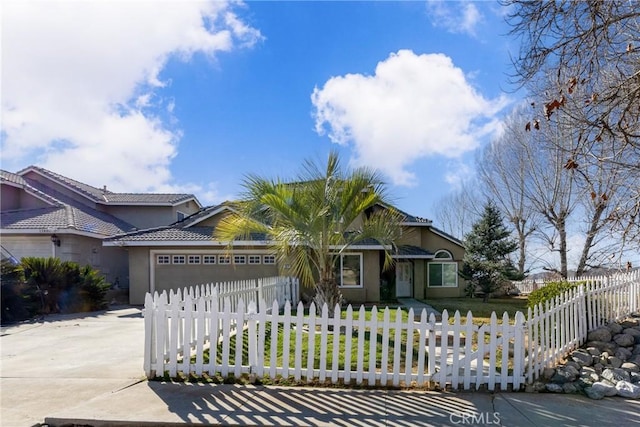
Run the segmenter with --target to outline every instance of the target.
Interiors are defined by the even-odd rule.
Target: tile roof
[[[181,193],[117,193],[104,189],[100,189],[92,186],[61,175],[40,167],[34,166],[30,166],[17,173],[20,176],[26,175],[29,171],[34,171],[68,187],[86,197],[95,203],[112,204],[176,204],[193,199],[199,204],[193,194]],[[42,184],[34,180],[27,180],[32,186],[37,187]]]
[[[75,207],[67,205],[43,208],[6,211],[0,212],[0,225],[2,229],[13,230],[41,230],[46,233],[50,230],[73,230],[106,236],[128,232],[134,229],[132,225],[110,215],[80,205]]]
[[[207,226],[197,227],[184,227],[179,225],[177,226],[169,226],[137,231],[117,236],[107,239],[109,241],[146,242],[161,241],[202,241],[200,242],[214,241],[213,237],[214,227]],[[266,240],[266,235],[261,233],[252,233],[250,240],[258,242]]]
[[[40,230],[45,233],[49,230],[73,230],[106,236],[124,233],[134,230],[134,226],[112,215],[94,209],[50,188],[39,182],[2,170],[0,174],[1,181],[18,185],[23,188],[26,192],[34,194],[47,201],[52,206],[29,209],[3,210],[0,215],[0,228],[10,230]]]
[[[410,257],[418,257],[431,258],[435,255],[433,253],[420,247],[411,245],[403,245],[398,247],[398,252],[393,256],[397,258]]]

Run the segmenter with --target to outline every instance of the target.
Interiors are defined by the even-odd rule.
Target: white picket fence
[[[244,328],[245,320],[231,319],[224,325],[204,321],[205,317],[210,318],[206,313],[218,312],[222,311],[223,303],[227,310],[236,312],[239,306],[244,307],[245,300],[255,305],[260,301],[273,301],[273,306],[259,305],[269,312],[274,306],[278,310],[288,302],[298,303],[299,299],[299,280],[295,278],[278,276],[274,277],[237,281],[206,284],[161,293],[147,294],[145,298],[145,307],[143,312],[145,321],[145,345],[144,366],[145,372],[149,373],[153,368],[154,361],[167,361],[173,368],[169,370],[174,376],[177,371],[176,364],[178,360],[185,361],[183,355],[192,353],[192,349],[196,348],[202,358],[202,353],[209,348],[212,342],[216,343],[224,337],[218,333],[223,326],[230,336],[235,335],[239,324]],[[188,372],[184,364],[181,372]]]
[[[526,365],[527,382],[531,382],[539,377],[544,367],[552,367],[567,356],[572,351],[581,346],[586,341],[588,332],[610,322],[619,320],[632,313],[637,313],[640,308],[640,270],[629,273],[620,273],[609,276],[570,279],[570,281],[586,282],[584,286],[577,287],[558,297],[553,301],[548,301],[528,310],[527,323],[528,347]]]
[[[280,376],[297,380],[376,385],[434,386],[469,389],[485,386],[490,390],[512,388],[517,391],[524,383],[535,381],[544,367],[553,365],[586,340],[587,331],[638,310],[640,303],[640,273],[611,278],[592,279],[585,287],[578,288],[552,301],[529,310],[527,319],[519,312],[511,322],[506,312],[500,320],[494,312],[488,324],[474,325],[472,312],[463,317],[457,312],[451,317],[443,311],[441,321],[423,311],[417,322],[412,309],[404,316],[402,311],[385,308],[380,314],[375,306],[369,312],[363,307],[356,311],[350,306],[338,317],[329,317],[326,306],[318,313],[313,303],[306,314],[302,304],[286,302],[283,308],[277,300],[270,307],[259,299],[245,304],[242,299],[225,298],[224,304],[207,304],[206,297],[194,297],[190,291],[182,299],[148,295],[145,306],[145,371],[148,377],[165,374],[215,374],[240,376],[246,374],[276,378]]]

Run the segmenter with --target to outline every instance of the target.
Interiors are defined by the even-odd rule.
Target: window
[[[188,263],[191,264],[200,264],[201,262],[201,256],[199,255],[189,255],[188,258]]]
[[[185,255],[173,255],[173,264],[185,264],[186,259]]]
[[[231,263],[231,259],[230,256],[226,255],[219,255],[218,259],[218,263],[220,264],[227,265]]]
[[[275,255],[264,255],[263,258],[263,264],[272,265],[276,263],[275,260]]]
[[[338,278],[340,287],[363,287],[362,274],[362,254],[341,254],[339,262],[336,266],[336,277]]]
[[[428,263],[428,287],[458,287],[458,267],[456,262],[443,262],[441,263]]]
[[[246,264],[246,255],[234,255],[234,264],[238,265],[239,264]]]
[[[157,255],[157,264],[170,264],[170,256],[168,255]]]
[[[216,264],[216,255],[203,255],[203,264]]]
[[[179,211],[178,210],[176,214],[177,218],[177,221],[182,221],[186,217],[185,213]]]
[[[248,264],[259,264],[261,263],[261,259],[260,255],[249,255],[248,258]]]

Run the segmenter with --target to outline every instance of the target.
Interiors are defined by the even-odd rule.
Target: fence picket
[[[349,383],[351,379],[351,345],[353,322],[353,310],[351,305],[349,304],[347,308],[345,319],[345,339],[344,362],[344,382]],[[340,312],[337,312],[333,315],[338,316]]]
[[[306,365],[306,377],[308,382],[312,381],[314,377],[315,348],[315,336],[316,332],[315,328],[316,316],[316,307],[314,303],[311,303],[309,310],[308,337],[308,349]]]
[[[471,311],[468,311],[466,316],[465,331],[465,348],[464,355],[465,359],[464,376],[464,381],[463,386],[466,391],[470,388],[471,378],[472,345],[473,337],[473,316]],[[481,367],[477,367],[476,372],[479,368]]]
[[[460,337],[462,330],[460,326],[460,314],[457,309],[454,315],[454,321],[452,327],[453,340],[452,347],[452,370],[451,385],[453,389],[459,389],[459,370],[460,348]]]
[[[370,334],[369,339],[369,369],[367,381],[369,386],[375,385],[376,379],[377,351],[378,325],[378,314],[377,307],[374,306],[371,311],[371,316],[368,329]]]

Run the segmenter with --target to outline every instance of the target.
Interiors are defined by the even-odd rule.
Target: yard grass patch
[[[423,301],[442,313],[445,308],[448,312],[451,323],[456,310],[459,311],[463,322],[469,310],[473,315],[473,323],[477,325],[486,324],[490,323],[490,319],[492,312],[496,313],[498,323],[501,324],[503,313],[507,312],[510,320],[510,324],[514,324],[515,318],[515,314],[519,311],[526,315],[527,311],[527,297],[521,297],[492,298],[486,303],[479,298],[474,298],[463,297],[459,298],[442,298]]]

